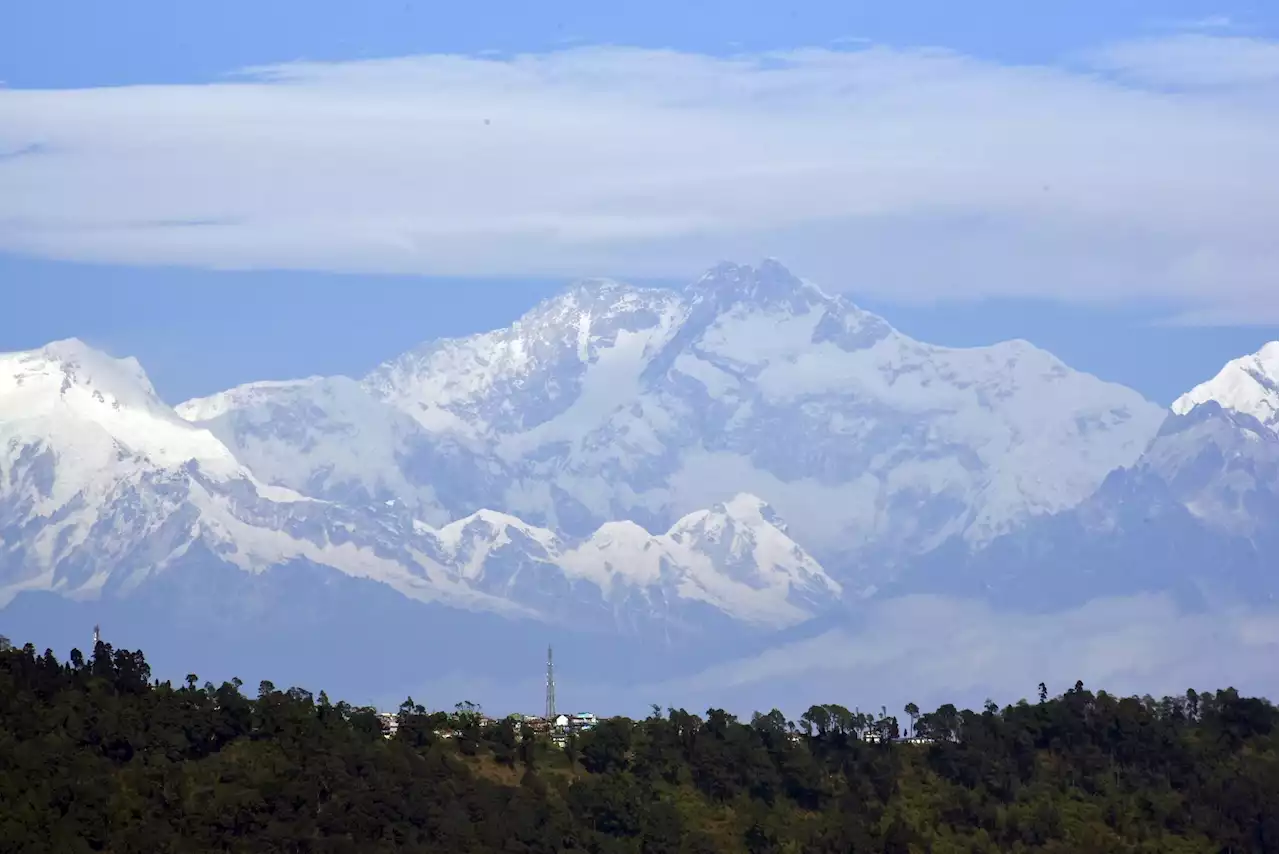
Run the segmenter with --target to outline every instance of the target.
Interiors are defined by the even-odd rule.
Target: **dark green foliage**
[[[180,687],[153,682],[143,655],[100,645],[87,660],[76,651],[65,664],[32,648],[0,644],[0,852],[433,852],[628,852],[632,854],[689,854],[693,852],[1089,852],[1261,852],[1277,850],[1277,714],[1275,706],[1228,690],[1160,700],[1114,697],[1077,686],[1063,696],[982,711],[905,708],[910,731],[935,739],[926,745],[873,740],[900,728],[884,708],[875,717],[834,705],[811,707],[796,726],[776,710],[742,722],[720,708],[701,716],[657,708],[642,722],[613,717],[557,749],[525,723],[487,721],[473,704],[461,703],[452,713],[432,712],[409,698],[398,710],[395,737],[388,738],[375,711],[263,682],[251,699],[236,681],[213,687],[191,674]]]
[[[578,748],[581,758],[581,764],[585,770],[594,774],[611,774],[626,771],[629,766],[629,755],[632,745],[633,722],[625,718],[614,718],[604,720],[595,728],[584,733],[578,742]]]

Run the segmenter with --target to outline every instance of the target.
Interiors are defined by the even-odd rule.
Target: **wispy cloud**
[[[1274,98],[1277,75],[1277,50],[1275,44],[1244,37],[1185,33],[1179,35],[1135,41],[1112,46],[1089,54],[1092,64],[1098,68],[1117,73],[1141,84],[1185,90],[1208,88],[1237,91],[1251,94],[1268,93]]]
[[[1229,16],[1221,15],[1211,15],[1185,22],[1184,27],[1187,29],[1210,30],[1218,30],[1231,28],[1234,24],[1233,20]]]
[[[47,149],[41,143],[30,143],[12,150],[0,150],[0,161],[10,160],[24,157],[28,157],[42,153]]]
[[[817,702],[890,706],[897,710],[910,700],[931,708],[947,701],[975,708],[989,697],[1002,704],[1032,697],[1041,681],[1057,694],[1081,680],[1088,686],[1114,693],[1163,695],[1233,686],[1255,695],[1277,697],[1277,618],[1274,610],[1252,613],[1183,613],[1166,597],[1152,595],[1103,599],[1055,614],[1017,614],[998,611],[980,602],[936,596],[913,596],[876,603],[859,628],[838,629],[704,672],[693,678],[640,690],[639,695],[675,697],[696,708],[709,703],[745,710],[786,702],[790,714]]]
[[[1183,18],[1161,19],[1153,22],[1152,26],[1157,29],[1177,31],[1210,31],[1219,32],[1227,30],[1240,28],[1236,21],[1229,16],[1220,14],[1191,18]]]
[[[716,258],[777,255],[826,286],[903,299],[1031,295],[1077,300],[1155,297],[1195,310],[1246,319],[1276,314],[1277,218],[1276,46],[1272,42],[1185,34],[1108,48],[1059,67],[1008,66],[941,50],[807,50],[722,58],[667,51],[598,47],[497,59],[438,55],[342,63],[297,63],[254,69],[218,83],[49,91],[0,90],[0,152],[46,145],[41,155],[0,162],[0,249],[65,258],[125,263],[462,274],[689,276]]]

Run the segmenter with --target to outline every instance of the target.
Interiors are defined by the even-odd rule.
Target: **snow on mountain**
[[[639,384],[646,359],[672,335],[686,309],[677,295],[664,290],[631,288],[609,280],[584,281],[561,296],[540,304],[509,328],[461,339],[433,342],[390,361],[369,374],[364,383],[379,398],[409,414],[430,431],[468,437],[508,459],[549,443],[575,440],[618,409],[630,406],[643,393]]]
[[[355,512],[259,481],[210,431],[187,422],[159,400],[136,359],[113,359],[73,339],[32,351],[0,355],[0,581],[0,603],[24,590],[46,589],[81,598],[99,596],[106,590],[125,593],[184,557],[194,544],[203,543],[227,562],[252,572],[295,559],[309,559],[354,576],[377,579],[416,599],[449,601],[463,606],[503,608],[509,603],[477,595],[427,558],[408,549],[400,559],[388,556],[387,533]]]
[[[746,497],[720,514],[737,536],[771,549],[753,577],[742,576],[739,551],[726,552],[717,564],[697,534],[665,545],[659,573],[636,573],[648,544],[636,543],[636,553],[593,554],[596,538],[581,546],[505,514],[484,509],[436,530],[405,503],[382,495],[414,492],[394,459],[420,427],[404,414],[377,401],[354,382],[340,378],[256,384],[182,406],[186,420],[160,402],[137,361],[112,359],[77,342],[59,342],[41,350],[0,356],[0,434],[6,451],[0,462],[0,604],[23,590],[50,590],[78,598],[125,595],[195,555],[216,555],[219,563],[256,574],[296,560],[386,584],[411,599],[549,620],[570,620],[580,608],[597,614],[601,627],[681,619],[688,604],[705,604],[735,620],[772,625],[801,621],[840,589]],[[328,450],[323,466],[300,472],[291,468],[293,442]],[[348,503],[312,498],[277,484],[292,481],[348,494]],[[219,432],[233,437],[274,485],[267,485],[218,439]],[[368,472],[388,476],[390,483],[367,477]]]
[[[727,470],[777,483],[777,493],[754,488],[803,528],[805,541],[817,534],[823,544],[855,544],[864,537],[898,548],[914,543],[925,549],[956,533],[980,542],[1030,516],[1072,505],[1088,494],[1111,468],[1134,459],[1159,421],[1155,408],[1131,391],[1070,370],[1051,355],[1019,340],[984,348],[952,349],[922,344],[892,329],[881,319],[803,283],[774,263],[759,268],[721,267],[694,287],[699,299],[730,308],[718,312],[675,366],[675,376],[719,371],[723,398],[738,398],[725,424],[743,437],[687,462],[677,482],[714,482],[706,475]],[[762,312],[749,297],[763,289],[774,298]],[[746,474],[744,456],[755,472]]]
[[[565,617],[581,621],[592,608],[615,616],[634,611],[625,619],[662,618],[682,602],[700,602],[743,622],[773,627],[799,623],[838,600],[842,589],[785,531],[786,525],[757,497],[742,494],[724,505],[688,515],[665,534],[654,535],[631,521],[608,522],[582,541],[566,540],[548,530],[533,526],[507,514],[483,510],[434,532],[446,561],[457,567],[459,574],[479,589],[538,604],[541,609],[565,608]]]
[[[1280,368],[1280,344],[1272,341],[1253,354],[1232,360],[1211,380],[1201,384],[1179,398],[1171,408],[1172,413],[1133,469],[1158,477],[1191,514],[1218,532],[1252,538],[1262,531],[1264,540],[1276,530],[1280,489],[1280,439],[1277,434],[1277,411],[1280,407],[1277,373]]]
[[[422,429],[412,418],[370,396],[358,381],[339,376],[287,381],[255,382],[204,398],[188,401],[175,408],[180,416],[207,429],[234,450],[236,457],[267,482],[283,485],[312,496],[353,504],[371,504],[394,499],[407,504],[416,516],[439,525],[452,517],[443,509],[429,478],[420,477],[413,463],[415,448],[425,446]]]
[[[941,550],[914,565],[894,587],[893,592],[941,591],[974,594],[1017,607],[1059,608],[1101,596],[1149,592],[1176,593],[1189,607],[1277,600],[1276,554],[1280,546],[1280,437],[1254,413],[1275,413],[1275,384],[1266,389],[1266,376],[1259,367],[1276,348],[1270,344],[1257,354],[1232,361],[1220,375],[1179,401],[1202,397],[1196,405],[1176,405],[1138,461],[1112,472],[1095,493],[1075,507],[1033,521],[975,551]]]
[[[173,515],[172,490],[191,467],[218,481],[248,476],[227,448],[207,431],[191,426],[159,401],[136,359],[112,359],[74,339],[53,343],[38,350],[0,355],[0,535],[0,602],[8,599],[18,589],[58,585],[72,592],[91,594],[105,582],[111,562],[128,562],[140,537],[166,536],[165,522]],[[133,511],[122,520],[122,529],[108,537],[104,517],[111,506],[129,506]],[[144,497],[137,492],[143,483],[149,486]],[[161,560],[167,552],[148,556]]]
[[[378,367],[362,380],[336,377],[253,383],[170,409],[158,400],[135,360],[112,360],[74,341],[6,357],[0,416],[6,452],[0,468],[0,586],[8,593],[31,587],[90,596],[138,585],[197,551],[254,573],[296,560],[385,583],[412,599],[549,620],[633,627],[697,621],[692,604],[753,625],[790,626],[847,594],[864,595],[922,554],[952,542],[972,551],[1029,521],[1077,507],[1116,469],[1135,465],[1165,414],[1131,390],[1075,371],[1021,340],[979,348],[945,348],[914,341],[877,317],[765,260],[757,267],[721,263],[684,289],[640,288],[602,279],[584,282],[540,304],[507,329],[426,344]],[[1213,486],[1186,505],[1220,521],[1234,512],[1227,492]]]
[[[1170,409],[1177,414],[1186,415],[1193,407],[1212,400],[1226,409],[1252,416],[1273,432],[1280,429],[1280,348],[1280,342],[1273,341],[1266,344],[1255,353],[1229,361],[1215,377],[1197,386],[1174,401]]]
[[[569,574],[607,583],[631,586],[641,588],[660,587],[672,597],[703,602],[748,621],[778,626],[794,625],[840,599],[842,587],[827,575],[820,565],[786,534],[786,527],[767,505],[755,496],[742,494],[709,510],[696,511],[682,518],[664,535],[655,536],[631,522],[607,523],[576,548],[564,554],[561,563]]]
[[[1171,418],[1135,467],[1136,471],[1154,475],[1167,484],[1172,495],[1195,517],[1211,528],[1229,534],[1251,537],[1259,530],[1274,529],[1277,521],[1277,467],[1280,462],[1276,436],[1253,419],[1240,418],[1238,413],[1205,404],[1195,408],[1185,416]]]
[[[1195,407],[1185,415],[1171,414],[1142,457],[1133,466],[1113,473],[1100,491],[1077,508],[1096,530],[1112,529],[1121,503],[1158,512],[1164,505],[1175,505],[1208,531],[1262,545],[1261,552],[1274,578],[1275,540],[1280,509],[1280,444],[1276,435],[1252,417],[1220,407],[1214,400]]]
[[[416,419],[432,439],[475,455],[485,493],[441,502],[456,517],[488,505],[566,534],[583,536],[610,520],[631,519],[651,529],[664,529],[686,514],[745,493],[759,495],[793,521],[796,537],[821,557],[857,555],[878,564],[930,548],[956,535],[980,543],[1030,517],[1070,507],[1091,493],[1111,469],[1133,463],[1160,424],[1162,410],[1129,389],[1071,370],[1049,354],[1018,340],[983,348],[941,348],[913,341],[877,317],[792,276],[775,261],[754,267],[722,263],[682,291],[631,287],[608,281],[586,282],[535,308],[509,329],[425,345],[378,368],[363,383],[374,396]],[[438,490],[458,476],[457,469],[430,478]]]
[[[225,477],[243,473],[232,453],[206,430],[195,429],[158,400],[140,365],[133,359],[112,359],[74,339],[52,343],[36,351],[0,354],[0,437],[9,450],[32,441],[43,447],[61,444],[69,451],[60,459],[56,479],[47,485],[47,502],[64,502],[103,472],[124,472],[141,466],[170,467],[195,461],[210,473]]]

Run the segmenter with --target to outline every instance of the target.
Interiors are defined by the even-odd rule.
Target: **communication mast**
[[[98,644],[101,640],[100,633],[100,625],[95,624],[93,632],[93,644],[90,650],[96,650]]]
[[[549,645],[547,655],[545,717],[548,722],[554,722],[556,715],[556,705],[555,692],[554,669],[552,653],[552,649]]]

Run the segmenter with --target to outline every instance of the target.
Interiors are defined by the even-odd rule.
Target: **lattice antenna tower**
[[[556,714],[556,704],[554,670],[552,648],[548,645],[546,671],[546,683],[545,716],[548,721],[554,721]]]
[[[101,641],[100,630],[100,625],[95,624],[93,632],[93,645],[90,650],[96,650],[97,644]]]

